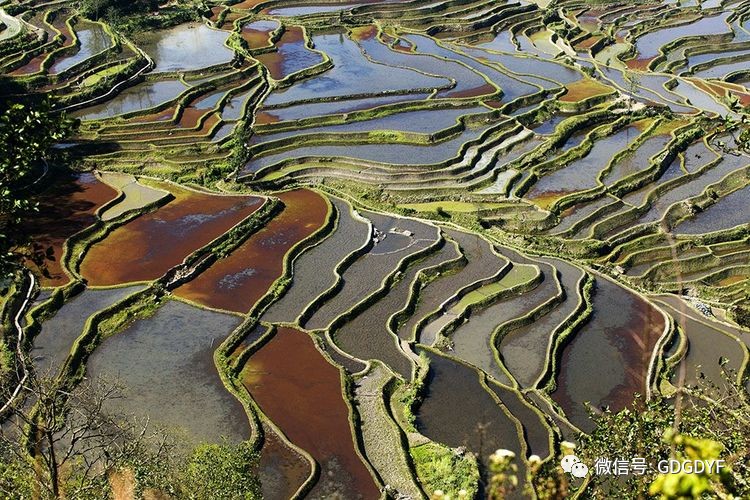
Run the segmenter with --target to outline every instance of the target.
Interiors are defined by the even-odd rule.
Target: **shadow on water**
[[[69,279],[62,269],[60,260],[63,252],[63,243],[74,234],[91,225],[96,221],[95,211],[102,205],[116,196],[116,190],[99,181],[92,173],[77,174],[67,171],[55,171],[46,188],[31,200],[38,203],[38,210],[29,215],[24,224],[23,230],[33,241],[33,255],[28,261],[29,265],[39,271],[42,277],[41,282],[42,286],[58,286],[67,283]]]

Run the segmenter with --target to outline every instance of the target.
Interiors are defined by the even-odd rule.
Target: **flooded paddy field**
[[[11,236],[11,269],[0,287],[0,313],[9,360],[19,363],[16,342],[35,370],[67,392],[83,381],[118,382],[124,395],[103,407],[109,416],[148,419],[188,454],[200,443],[246,444],[260,455],[251,472],[262,498],[446,498],[484,498],[488,493],[492,452],[511,450],[522,483],[535,455],[556,464],[562,439],[582,443],[606,410],[617,412],[647,398],[672,400],[675,392],[719,383],[745,389],[750,340],[749,174],[750,170],[749,1],[692,1],[594,6],[579,2],[347,1],[164,3],[143,12],[90,11],[66,1],[9,3],[0,12],[0,103],[49,101],[53,120],[73,119],[70,132],[39,150],[28,175],[8,185],[33,210],[1,219],[3,238]],[[594,481],[574,484],[582,498],[607,496]],[[9,159],[23,129],[5,134]],[[28,449],[29,463],[39,463],[41,449]],[[522,484],[508,497],[529,498]]]
[[[241,321],[235,316],[202,310],[178,301],[169,300],[150,319],[137,321],[124,331],[103,341],[89,359],[87,365],[87,375],[93,379],[102,378],[113,381],[122,387],[123,397],[112,402],[106,410],[119,414],[134,414],[142,418],[149,415],[155,427],[164,428],[184,440],[187,444],[205,442],[221,443],[223,437],[235,443],[249,437],[250,429],[248,418],[241,404],[223,385],[213,359],[213,346],[218,345]],[[153,408],[159,408],[158,414],[153,412]]]
[[[483,450],[506,449],[520,453],[520,445],[517,427],[515,423],[485,388],[481,386],[479,372],[463,364],[426,350],[430,360],[430,371],[426,382],[427,388],[425,397],[418,410],[417,427],[420,432],[434,440],[456,448],[462,446],[481,455]],[[462,412],[455,412],[451,408],[464,408]],[[488,467],[486,461],[481,469]]]
[[[81,273],[94,286],[113,285],[136,281],[149,281],[157,278],[182,261],[187,255],[210,242],[250,215],[262,205],[262,199],[255,197],[225,196],[215,196],[181,188],[172,188],[174,199],[164,206],[151,213],[145,214],[116,229],[101,242],[92,246],[81,265]]]
[[[63,245],[68,238],[95,223],[97,210],[116,196],[116,191],[89,173],[77,174],[62,172],[52,178],[49,185],[43,187],[43,191],[38,195],[39,213],[33,217],[28,230],[32,238],[31,254],[28,259],[29,265],[38,269],[43,286],[58,286],[69,282],[69,277],[64,273],[61,262],[63,255]]]
[[[350,411],[345,402],[341,387],[339,370],[328,362],[316,349],[311,339],[306,333],[288,328],[279,328],[270,341],[251,356],[243,372],[243,384],[264,413],[275,422],[292,443],[311,454],[321,468],[320,477],[310,493],[315,496],[342,495],[348,498],[378,498],[378,488],[359,454],[351,430]]]
[[[371,221],[377,240],[367,252],[351,264],[341,276],[343,283],[332,297],[314,309],[311,316],[305,321],[303,326],[308,329],[326,328],[339,316],[379,289],[388,276],[397,271],[403,260],[421,253],[437,244],[440,236],[437,228],[414,220],[394,218],[371,212],[362,212],[363,216]]]
[[[253,235],[228,256],[215,263],[198,277],[182,286],[176,291],[176,295],[210,307],[240,312],[246,312],[268,289],[273,282],[282,275],[283,258],[292,247],[311,235],[323,225],[327,212],[327,206],[324,199],[315,192],[307,190],[296,190],[279,194],[279,198],[284,204],[284,210],[271,221],[258,233]]]
[[[572,422],[583,428],[591,428],[584,403],[589,402],[596,408],[607,406],[617,410],[622,408],[630,402],[633,393],[645,394],[655,346],[664,332],[664,319],[658,310],[638,296],[619,287],[607,279],[601,278],[596,280],[592,315],[562,353],[557,389],[552,396],[564,409]]]
[[[305,309],[308,301],[313,299],[336,284],[336,269],[352,253],[364,247],[370,240],[370,229],[367,220],[355,214],[349,204],[339,199],[331,199],[336,214],[336,228],[333,233],[317,245],[308,250],[294,261],[292,283],[289,290],[264,313],[263,319],[269,322],[294,322]]]
[[[42,329],[34,338],[34,346],[31,352],[35,367],[40,372],[55,376],[59,371],[70,352],[76,339],[83,333],[84,325],[90,316],[135,292],[141,290],[142,286],[107,289],[91,289],[83,291],[80,295],[67,302],[53,317],[44,322]]]

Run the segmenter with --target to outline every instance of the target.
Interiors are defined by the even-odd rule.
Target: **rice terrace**
[[[0,332],[0,498],[215,498],[460,499],[483,498],[750,498],[750,0],[226,0],[3,0],[0,4]],[[723,472],[666,473],[654,467],[663,460],[722,462]],[[630,470],[599,468],[602,459],[632,461]],[[573,452],[587,472],[559,465]],[[652,464],[646,473],[634,472],[639,459]]]

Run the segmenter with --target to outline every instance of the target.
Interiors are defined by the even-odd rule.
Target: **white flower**
[[[494,454],[499,458],[508,458],[510,459],[515,458],[516,454],[513,451],[505,449],[497,449]]]
[[[534,465],[540,464],[541,462],[542,461],[540,456],[535,454],[532,454],[528,459],[529,464]]]

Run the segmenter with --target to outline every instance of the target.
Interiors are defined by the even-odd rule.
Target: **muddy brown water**
[[[94,286],[112,285],[130,282],[154,280],[181,262],[187,255],[210,242],[250,215],[262,205],[263,198],[248,196],[220,196],[169,186],[176,198],[156,211],[141,216],[123,226],[118,227],[102,241],[95,244],[90,248],[81,265],[81,274]]]
[[[250,49],[256,49],[268,45],[270,36],[273,31],[279,28],[280,25],[278,21],[272,20],[257,20],[243,25],[240,35],[247,43]]]
[[[349,409],[344,401],[339,370],[325,360],[315,347],[311,338],[306,334],[291,328],[279,328],[273,338],[259,350],[251,356],[243,372],[243,383],[263,412],[274,421],[291,442],[310,453],[320,466],[320,478],[308,497],[360,499],[375,499],[380,497],[378,488],[364,463],[356,451],[349,421]]]
[[[74,234],[91,225],[96,221],[95,213],[98,208],[115,197],[117,193],[114,189],[98,180],[92,173],[73,174],[69,173],[58,173],[50,186],[35,199],[39,204],[39,210],[27,220],[25,230],[34,243],[35,257],[27,261],[28,266],[40,273],[42,286],[62,286],[70,280],[61,267],[61,258],[63,254],[63,243]]]
[[[298,189],[277,195],[285,205],[284,210],[271,221],[258,233],[252,236],[226,258],[219,260],[195,279],[175,290],[176,295],[211,307],[241,312],[247,312],[257,300],[264,295],[273,282],[282,274],[284,257],[295,244],[311,235],[325,223],[328,207],[324,198],[316,192],[304,189]]]

